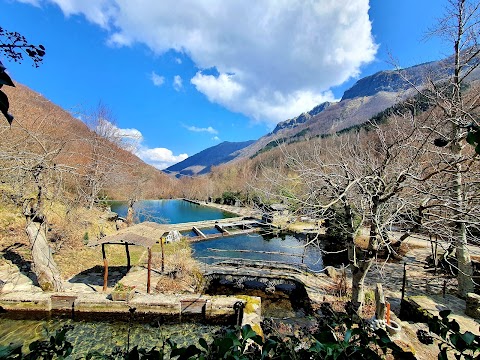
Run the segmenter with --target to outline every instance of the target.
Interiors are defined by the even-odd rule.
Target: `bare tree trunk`
[[[462,167],[460,163],[456,163],[454,170],[453,198],[456,203],[455,220],[456,218],[455,227],[456,232],[455,236],[456,254],[458,265],[458,273],[457,277],[458,283],[458,295],[465,298],[468,292],[473,292],[474,288],[472,278],[473,272],[470,255],[467,246],[467,242],[465,222],[458,220],[463,217],[464,199],[464,195],[462,171]],[[465,32],[464,26],[469,25],[464,21],[470,14],[465,13],[467,4],[465,0],[460,0],[455,5],[457,9],[456,15],[458,20],[456,28],[457,32],[454,44],[454,58],[453,95],[453,104],[455,104],[455,121],[452,122],[452,142],[450,148],[456,159],[462,157],[462,148],[459,142],[461,137],[458,120],[462,118],[463,106],[460,77],[462,65],[460,60],[461,54],[461,42]]]
[[[61,277],[60,272],[53,258],[52,251],[48,244],[46,236],[46,220],[42,210],[42,197],[43,187],[37,184],[38,190],[37,199],[30,199],[25,201],[22,208],[22,211],[26,218],[26,232],[29,238],[32,256],[33,269],[40,287],[45,291],[64,291],[63,283]],[[36,179],[38,179],[38,173]]]
[[[129,202],[129,206],[127,211],[126,222],[127,226],[129,226],[133,225],[134,221],[134,211],[133,206],[136,201],[134,199],[130,199]]]
[[[467,245],[466,227],[464,222],[458,221],[456,224],[456,237],[455,241],[456,249],[456,256],[458,264],[458,273],[457,277],[458,285],[458,295],[465,298],[468,293],[474,291],[474,286],[472,278],[473,272],[470,254]],[[463,207],[462,174],[459,168],[456,177],[455,191],[457,198],[459,212],[460,214]],[[459,213],[457,216],[461,216]]]
[[[47,242],[46,235],[46,227],[45,222],[35,222],[30,220],[27,224],[26,231],[30,241],[33,264],[33,270],[40,286],[45,291],[64,291],[63,284],[59,270],[53,258],[52,252]]]
[[[364,281],[369,270],[373,262],[373,259],[357,260],[355,264],[351,263],[352,273],[352,304],[357,313],[360,315],[363,309],[364,299]]]
[[[357,249],[354,242],[354,233],[352,212],[348,202],[344,201],[345,221],[347,228],[347,232],[350,234],[347,241],[347,246],[352,274],[352,296],[351,300],[354,310],[359,314],[361,314],[364,302],[364,281],[374,259],[366,259],[365,261],[363,256],[357,257]]]

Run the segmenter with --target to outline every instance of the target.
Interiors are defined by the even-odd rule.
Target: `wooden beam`
[[[161,272],[164,273],[164,239],[162,236],[160,240],[161,248]]]
[[[147,291],[148,295],[150,293],[151,283],[151,263],[152,255],[151,248],[148,248],[148,256],[147,281]]]
[[[108,262],[106,256],[105,248],[105,244],[102,244],[102,255],[104,263],[104,275],[103,290],[104,292],[107,290],[108,282]]]
[[[131,267],[131,259],[129,250],[129,246],[128,243],[125,243],[125,247],[127,259],[127,271],[129,271]]]

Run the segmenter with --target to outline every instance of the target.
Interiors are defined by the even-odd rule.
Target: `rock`
[[[118,214],[112,211],[106,211],[108,212],[104,212],[100,217],[102,220],[111,221],[116,221],[118,218]]]
[[[269,286],[264,289],[266,290],[264,290],[266,294],[274,294],[275,292],[275,287],[273,286]]]
[[[126,223],[122,220],[121,219],[117,219],[115,222],[116,226],[116,229],[117,231],[128,227]]]
[[[373,331],[378,330],[376,329],[381,329],[385,330],[386,328],[386,321],[384,320],[377,319],[374,315],[368,322]]]
[[[165,243],[167,243],[176,242],[181,240],[182,236],[180,232],[176,230],[174,230],[169,232],[165,239]]]
[[[466,299],[466,305],[465,314],[475,319],[480,319],[480,295],[473,293],[468,293]]]

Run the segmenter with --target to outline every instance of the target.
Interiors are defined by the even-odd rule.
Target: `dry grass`
[[[63,278],[67,278],[98,265],[103,265],[102,257],[100,248],[91,248],[86,245],[86,234],[88,234],[88,240],[92,240],[99,237],[101,233],[108,234],[115,231],[115,223],[99,219],[102,213],[99,209],[88,210],[84,208],[69,208],[54,201],[46,201],[44,210],[48,220],[48,231],[47,236],[51,247],[54,252],[54,258],[60,269]],[[11,259],[20,266],[24,263],[31,261],[30,245],[25,230],[25,220],[20,206],[15,205],[10,198],[10,191],[5,185],[0,188],[1,196],[0,203],[0,251],[6,259]],[[107,257],[111,265],[126,265],[125,249],[121,246],[107,246]],[[145,249],[134,247],[131,251],[132,264],[135,265],[140,259]]]
[[[103,261],[101,247],[90,247],[84,246],[79,249],[65,249],[59,254],[55,254],[54,257],[64,278],[69,278],[83,271],[93,268],[98,265],[103,266]],[[109,266],[127,266],[127,260],[124,246],[116,245],[106,245],[106,255]],[[131,265],[133,266],[141,264],[146,249],[139,246],[130,246]]]
[[[165,270],[155,287],[156,293],[190,293],[199,291],[202,285],[202,276],[200,271],[198,262],[193,258],[191,249],[187,241],[183,240],[182,241],[168,244],[165,244],[165,259],[164,266]],[[152,265],[157,269],[161,269],[161,252],[156,252],[152,254]],[[159,251],[160,245],[154,247],[154,250]]]
[[[29,242],[25,230],[25,219],[21,211],[20,207],[16,206],[11,200],[6,200],[9,198],[9,194],[2,185],[1,191],[2,197],[2,201],[0,201],[0,257],[4,257],[19,266],[21,266],[31,261],[31,255]]]

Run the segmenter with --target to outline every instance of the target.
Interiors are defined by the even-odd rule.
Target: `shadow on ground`
[[[16,243],[6,248],[2,251],[4,259],[10,261],[13,265],[17,266],[21,273],[31,279],[34,285],[39,286],[37,277],[33,271],[32,266],[32,262],[23,258],[17,251],[17,250],[26,245],[20,243]]]
[[[103,286],[104,272],[103,266],[97,265],[89,269],[83,271],[71,278],[68,282],[73,283],[81,283],[89,285],[98,286]],[[108,271],[108,287],[112,287],[127,274],[127,266],[109,266]]]

